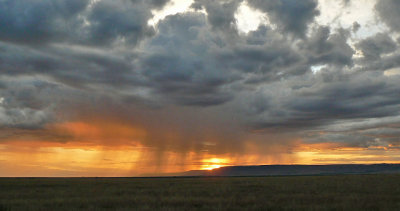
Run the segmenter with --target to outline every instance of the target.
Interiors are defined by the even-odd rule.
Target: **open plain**
[[[176,177],[154,178],[0,178],[0,210],[400,210],[400,174],[394,174],[382,175],[350,175],[316,176],[280,176],[258,177]]]

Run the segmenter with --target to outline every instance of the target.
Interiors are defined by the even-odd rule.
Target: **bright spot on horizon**
[[[222,167],[230,165],[229,164],[229,160],[225,158],[212,158],[210,159],[205,159],[202,161],[203,163],[201,170],[211,170]]]

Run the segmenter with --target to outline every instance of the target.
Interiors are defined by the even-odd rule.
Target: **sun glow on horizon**
[[[212,150],[215,145],[207,145],[203,148],[197,149],[189,147],[185,149],[170,148],[160,152],[161,145],[146,141],[148,136],[157,132],[137,125],[130,125],[123,122],[112,120],[105,121],[100,119],[84,119],[80,121],[76,121],[53,124],[38,132],[32,133],[28,136],[11,136],[0,144],[0,169],[5,170],[0,172],[0,176],[79,176],[156,176],[166,174],[177,174],[192,170],[211,170],[226,166],[261,165],[271,165],[280,164],[284,165],[297,164],[307,165],[343,164],[400,163],[399,145],[390,144],[365,147],[351,147],[341,143],[308,143],[300,141],[291,141],[292,147],[288,152],[288,147],[271,145],[265,146],[267,150],[258,150],[263,147],[256,144],[255,140],[250,139],[246,141],[242,153],[218,152]],[[174,140],[175,135],[164,135],[165,143],[181,143]],[[10,135],[17,131],[9,130]],[[25,130],[19,133],[24,134]]]
[[[205,159],[202,161],[203,163],[201,170],[211,170],[222,167],[230,165],[229,164],[229,159],[225,158],[212,158],[210,159]]]
[[[0,172],[0,176],[73,176],[138,176],[172,174],[193,170],[211,170],[226,166],[251,165],[266,165],[279,164],[286,165],[293,164],[314,165],[337,164],[362,164],[385,163],[400,163],[400,155],[396,145],[388,148],[373,148],[369,149],[359,148],[349,148],[332,144],[318,145],[306,144],[299,147],[291,153],[292,159],[286,160],[278,155],[269,158],[268,154],[255,154],[251,152],[242,155],[222,154],[217,155],[193,151],[187,153],[165,152],[160,160],[154,159],[160,156],[154,148],[141,145],[131,146],[105,146],[88,144],[76,142],[59,143],[23,141],[12,141],[0,144],[0,166],[4,171]]]

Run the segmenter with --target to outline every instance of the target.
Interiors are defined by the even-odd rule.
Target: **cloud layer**
[[[67,123],[89,124],[93,122],[110,122],[110,124],[94,124],[94,127],[111,127],[124,125],[129,130],[141,130],[140,136],[115,134],[125,145],[134,140],[146,146],[156,148],[161,152],[168,150],[183,152],[207,150],[211,153],[243,153],[247,143],[253,143],[264,150],[280,144],[290,151],[294,143],[300,140],[304,143],[339,143],[343,146],[368,148],[379,146],[394,149],[400,145],[398,137],[400,121],[400,95],[399,2],[394,0],[377,0],[373,13],[381,31],[371,34],[358,34],[364,26],[355,21],[351,26],[321,25],[315,19],[325,16],[320,10],[321,2],[314,0],[301,1],[287,0],[266,1],[252,0],[225,0],[221,1],[195,0],[187,11],[165,17],[154,26],[147,24],[157,11],[172,2],[164,0],[151,1],[137,0],[97,1],[67,0],[46,1],[4,0],[0,2],[0,131],[18,131],[2,136],[2,141],[18,139],[28,133],[40,140],[45,131],[53,130],[49,140],[68,142],[81,140],[82,136],[60,126]],[[236,15],[239,7],[244,4],[263,13],[266,19],[255,30],[245,33],[238,29]],[[91,138],[105,145],[115,144],[108,135],[93,135],[84,136],[86,142]],[[351,1],[336,1],[339,5],[351,6]]]

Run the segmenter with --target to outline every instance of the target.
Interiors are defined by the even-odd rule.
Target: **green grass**
[[[400,175],[341,175],[339,176],[301,176],[279,177],[249,177],[171,178],[0,178],[0,210],[400,210]]]

